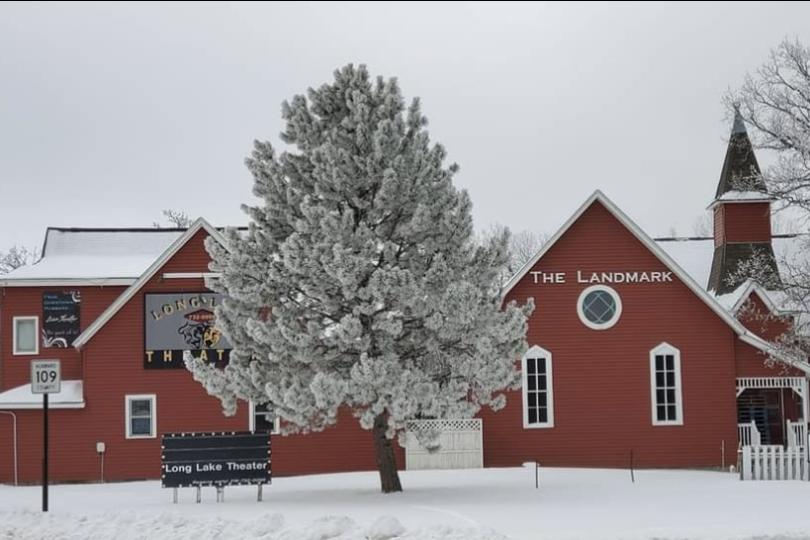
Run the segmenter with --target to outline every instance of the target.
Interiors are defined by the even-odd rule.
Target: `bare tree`
[[[509,251],[507,264],[504,269],[501,281],[504,283],[515,274],[530,260],[537,254],[548,239],[548,235],[525,230],[513,233],[504,225],[496,223],[492,225],[486,230],[479,234],[479,241],[484,244],[488,239],[505,234],[509,235],[508,247]]]
[[[747,75],[741,87],[727,93],[724,100],[730,112],[738,111],[750,129],[749,134],[754,147],[775,153],[775,162],[762,173],[764,180],[783,208],[797,209],[804,219],[798,221],[776,220],[775,230],[805,224],[810,216],[810,49],[797,40],[786,39],[772,51],[768,60],[752,74]],[[742,316],[762,322],[763,331],[781,323],[787,330],[771,339],[779,357],[805,361],[810,355],[810,261],[800,253],[798,257],[779,256],[780,275],[774,276],[772,271],[768,271],[770,263],[762,256],[756,256],[741,264],[737,272],[731,279],[752,278],[767,289],[778,291],[774,296],[779,302],[777,313],[758,314],[750,304]],[[803,253],[810,249],[810,244],[805,243]]]
[[[188,228],[193,222],[186,212],[172,209],[166,209],[161,212],[165,218],[172,227],[181,228]],[[153,226],[156,228],[163,228],[159,222],[153,222]]]
[[[775,151],[777,161],[763,173],[772,194],[785,204],[810,212],[810,49],[798,41],[785,39],[771,54],[769,59],[755,73],[747,75],[742,86],[735,91],[730,91],[724,98],[730,112],[736,108],[752,130],[750,134],[752,142],[756,148]]]
[[[24,246],[13,246],[6,252],[0,252],[0,274],[5,274],[20,267],[32,264],[38,260],[39,256],[39,252],[38,248],[28,248]]]
[[[711,214],[706,212],[694,220],[692,227],[692,234],[696,237],[710,237],[714,235],[713,222],[713,218]]]

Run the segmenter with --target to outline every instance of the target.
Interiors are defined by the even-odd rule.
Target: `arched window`
[[[683,418],[680,351],[671,345],[663,342],[650,351],[650,371],[652,418],[652,424],[657,426],[674,425],[683,425]]]
[[[554,426],[553,403],[552,356],[550,352],[538,346],[532,346],[524,355],[522,359],[523,405],[523,420],[524,428],[549,428]]]

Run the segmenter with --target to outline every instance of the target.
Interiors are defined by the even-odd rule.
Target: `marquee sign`
[[[80,291],[64,291],[62,292],[43,292],[42,297],[43,314],[42,325],[42,344],[44,348],[69,348],[80,333],[80,310],[81,298]]]
[[[184,368],[184,354],[187,350],[194,356],[221,367],[227,365],[231,345],[225,337],[214,325],[214,308],[221,300],[221,295],[214,293],[172,293],[146,294],[144,299],[145,317],[145,340],[144,365],[145,369]]]
[[[270,434],[266,432],[224,432],[220,433],[169,433],[162,435],[162,486],[169,488],[214,485],[214,486],[256,484],[263,484],[271,482],[271,461]]]
[[[662,283],[673,282],[673,277],[671,271],[597,272],[584,272],[578,269],[575,273],[575,282],[581,284],[648,283]],[[538,284],[562,284],[567,282],[568,272],[554,272],[532,271],[533,283]]]

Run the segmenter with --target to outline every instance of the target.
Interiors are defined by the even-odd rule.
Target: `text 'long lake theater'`
[[[400,467],[413,468],[440,466],[515,466],[532,460],[553,466],[626,467],[631,450],[636,467],[722,467],[736,463],[738,445],[751,443],[793,445],[806,431],[809,364],[765,362],[770,342],[785,327],[782,320],[764,329],[748,309],[783,314],[783,296],[739,275],[738,265],[756,255],[777,268],[783,260],[802,256],[802,236],[771,234],[771,198],[762,182],[740,189],[739,179],[759,170],[741,118],[735,120],[713,203],[714,236],[702,238],[650,238],[603,193],[596,191],[507,285],[504,301],[535,299],[536,309],[529,320],[528,349],[521,359],[522,389],[508,392],[507,407],[497,412],[485,411],[476,420],[438,421],[445,429],[474,432],[469,460],[421,451],[417,443],[396,446]],[[61,392],[50,395],[50,477],[56,481],[98,481],[102,470],[106,480],[160,478],[162,434],[197,432],[274,432],[277,422],[265,406],[243,403],[234,417],[223,416],[219,400],[208,395],[185,368],[183,354],[189,350],[222,367],[227,364],[231,345],[214,325],[214,308],[221,298],[206,288],[210,260],[202,242],[208,237],[224,241],[217,229],[200,219],[187,229],[47,229],[40,262],[2,276],[0,291],[0,482],[39,483],[42,437],[42,396],[31,394],[30,363],[34,360],[61,360]],[[335,427],[319,433],[272,437],[272,473],[282,475],[377,469],[369,434],[347,413]]]

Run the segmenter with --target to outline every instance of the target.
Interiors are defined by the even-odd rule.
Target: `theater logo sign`
[[[145,343],[144,368],[149,369],[184,368],[184,354],[187,350],[194,356],[221,367],[227,364],[231,345],[214,324],[215,319],[214,308],[221,300],[221,295],[214,293],[172,293],[146,294],[144,302],[145,314]]]

